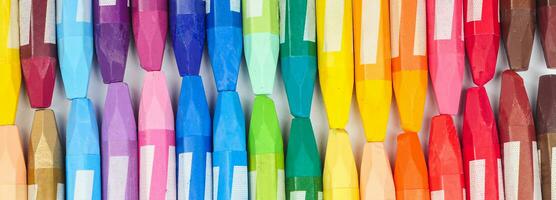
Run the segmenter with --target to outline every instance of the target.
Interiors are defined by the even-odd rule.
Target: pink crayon
[[[427,0],[427,28],[428,60],[431,79],[440,114],[456,115],[458,112],[463,78],[465,66],[465,52],[463,36],[463,0],[455,0],[451,1],[441,0]]]
[[[140,104],[139,113],[139,143],[140,153],[139,161],[140,179],[139,183],[140,191],[140,199],[161,199],[172,200],[176,198],[176,177],[175,172],[176,168],[175,157],[175,142],[174,117],[172,107],[167,89],[166,79],[163,73],[159,71],[148,72],[145,77]]]
[[[168,16],[167,1],[163,0],[132,0],[132,19],[133,31],[138,54],[141,65],[142,68],[148,71],[160,71],[161,68],[164,50],[168,26]]]

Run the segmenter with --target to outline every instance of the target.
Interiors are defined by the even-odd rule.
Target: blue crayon
[[[207,0],[210,10],[207,16],[207,35],[208,51],[213,70],[215,80],[218,91],[235,91],[240,64],[242,59],[243,45],[241,5],[240,0],[227,1],[217,0]]]
[[[246,135],[244,114],[242,109],[240,100],[237,92],[227,91],[218,93],[216,109],[214,116],[214,140],[213,171],[214,189],[213,200],[225,200],[248,199],[248,181],[247,166],[248,164],[246,146]]]
[[[66,192],[68,200],[81,199],[101,200],[101,162],[98,127],[94,109],[90,100],[86,98],[77,98],[72,101],[66,129],[66,179],[67,181]]]
[[[205,19],[206,15],[205,2],[204,0],[170,0],[169,8],[170,10],[170,29],[173,42],[172,42],[179,71],[181,76],[192,75],[198,75],[205,41]]]
[[[200,76],[184,76],[182,80],[181,92],[179,102],[176,123],[176,145],[178,162],[177,166],[178,170],[178,199],[203,199],[212,197],[212,153],[211,120],[209,111],[201,78]]]
[[[92,0],[66,0],[57,3],[56,26],[56,31],[58,46],[58,52],[61,72],[64,84],[65,91],[67,99],[85,98],[88,90],[89,75],[91,70],[93,53],[93,29]]]

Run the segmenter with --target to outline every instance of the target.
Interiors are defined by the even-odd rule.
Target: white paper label
[[[315,1],[313,0],[308,0],[307,3],[305,20],[304,29],[304,35],[303,40],[306,41],[316,42],[315,23]]]
[[[65,0],[56,0],[56,22],[57,24],[62,23],[62,15],[63,1]]]
[[[399,56],[399,45],[400,38],[399,34],[400,30],[401,23],[400,25],[401,15],[401,1],[403,0],[391,0],[390,3],[390,7],[391,35],[391,48],[392,58],[400,57]]]
[[[426,39],[426,4],[425,0],[417,0],[416,15],[414,40],[413,53],[414,55],[425,56],[426,54],[426,46],[427,48]]]
[[[437,190],[435,191],[431,191],[431,200],[444,200],[444,190]]]
[[[209,152],[207,152],[206,155],[205,175],[205,195],[204,193],[205,200],[211,200],[212,198],[212,154]]]
[[[178,191],[179,199],[185,199],[189,197],[190,187],[191,178],[192,156],[193,154],[190,152],[185,152],[187,153],[183,153],[179,154],[179,167],[178,171],[179,175],[178,180]]]
[[[211,0],[204,0],[205,2],[205,13],[208,14],[210,13]]]
[[[277,182],[278,180],[277,187],[277,200],[284,200],[285,198],[285,174],[283,169],[278,169],[277,174]]]
[[[285,28],[286,14],[286,0],[279,0],[280,16],[280,42],[281,44],[285,42],[285,32],[286,26]]]
[[[324,35],[324,52],[336,52],[341,50],[342,44],[342,38],[344,11],[344,1],[338,0],[326,0],[325,7],[325,12]]]
[[[532,141],[532,150],[533,170],[533,185],[534,183],[533,198],[535,200],[541,200],[542,198],[541,188],[540,175],[539,154],[540,150],[538,148],[537,143],[536,141]]]
[[[55,0],[47,0],[47,6],[45,23],[44,42],[45,43],[56,44],[56,37],[55,16],[56,13],[55,8]]]
[[[247,170],[247,166],[234,166],[233,170],[232,191],[231,195],[231,199],[247,199],[248,197],[248,189]]]
[[[246,13],[245,13],[247,17],[259,17],[263,15],[263,0],[244,0],[246,1],[246,5],[243,6],[246,6]]]
[[[36,200],[37,196],[37,192],[38,188],[37,184],[32,184],[34,185],[28,185],[28,200]]]
[[[290,193],[290,200],[305,200],[306,196],[306,192],[304,191],[293,191],[291,192]]]
[[[467,11],[467,17],[466,22],[479,21],[482,19],[483,0],[468,0]]]
[[[91,4],[91,0],[76,0],[78,1],[76,15],[76,19],[74,19],[78,22],[83,22],[87,23],[91,22],[91,13],[92,9]]]
[[[552,147],[551,150],[551,187],[551,199],[556,199],[556,147]]]
[[[362,0],[361,23],[361,29],[360,60],[361,64],[375,64],[377,59],[378,42],[378,38],[381,10],[381,0]]]
[[[256,171],[252,171],[250,172],[249,173],[249,191],[250,199],[255,199],[256,197],[257,179],[257,173]]]
[[[475,160],[469,161],[469,167],[470,191],[470,196],[471,200],[480,200],[485,198],[485,161],[486,160],[483,159],[479,160]]]
[[[153,145],[146,145],[140,147],[140,199],[148,199],[150,198],[150,194],[152,174],[154,161],[155,146]]]
[[[19,18],[20,27],[19,25],[20,31],[20,44],[21,46],[28,45],[30,41],[30,33],[31,19],[31,15],[32,7],[31,0],[20,0],[19,3],[19,8],[20,20]]]
[[[168,150],[167,178],[166,189],[166,200],[175,200],[176,198],[176,159],[175,146],[170,146],[169,145]]]
[[[57,186],[57,193],[56,200],[64,200],[65,198],[65,188],[64,184],[58,183]]]
[[[239,14],[241,7],[240,0],[230,0],[230,10],[234,12],[238,12]]]
[[[497,159],[497,164],[498,170],[497,168],[498,174],[498,180],[499,198],[500,200],[504,200],[504,186],[503,182],[502,167],[502,163],[501,159]]]
[[[316,195],[318,195],[317,199],[319,200],[323,200],[323,192],[318,192],[318,194]]]
[[[126,198],[126,190],[128,173],[129,157],[127,156],[110,156],[109,160],[108,181],[108,188],[104,188],[107,190],[107,195],[109,200],[124,199]]]
[[[102,6],[115,6],[116,4],[116,0],[99,0],[99,5]]]
[[[505,197],[511,200],[517,200],[518,196],[519,174],[520,152],[520,141],[510,141],[512,142],[507,142],[503,144],[504,154],[504,173]]]
[[[453,22],[454,10],[454,0],[436,0],[435,3],[434,36],[434,40],[450,40],[452,35]]]
[[[219,167],[215,166],[214,168],[213,166],[213,181],[213,199],[218,200],[218,196],[219,180]]]
[[[92,198],[93,191],[94,175],[94,171],[92,170],[77,170],[76,173],[74,193],[74,200],[91,200]]]
[[[10,0],[10,12],[9,25],[8,40],[7,42],[8,48],[15,49],[19,48],[20,44],[19,43],[19,28],[18,4],[16,0],[12,0],[11,2]]]

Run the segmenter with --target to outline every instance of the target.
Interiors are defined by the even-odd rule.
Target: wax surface
[[[25,157],[22,148],[19,131],[17,127],[13,125],[2,125],[0,128],[0,134],[3,137],[0,141],[0,199],[23,200],[27,200],[27,191],[26,168]]]
[[[474,199],[496,200],[504,198],[504,193],[502,171],[502,163],[500,155],[500,149],[498,141],[498,134],[493,112],[486,92],[483,87],[472,87],[467,90],[464,113],[462,140],[462,146],[464,165],[465,180],[467,197]]]
[[[417,132],[421,129],[428,81],[427,56],[426,31],[426,15],[425,0],[391,0],[390,4],[392,64],[393,86],[400,118],[401,126],[404,131]]]
[[[428,167],[429,177],[429,183],[432,199],[444,199],[465,200],[465,186],[462,155],[458,134],[451,115],[439,115],[432,118],[429,139]]]
[[[556,187],[555,181],[551,175],[556,172],[553,171],[554,167],[554,155],[556,151],[556,87],[553,86],[556,84],[556,75],[545,75],[540,77],[539,81],[536,112],[536,120],[535,122],[537,130],[537,136],[539,144],[542,182],[542,196],[543,200],[548,200],[554,197],[553,187]]]
[[[413,132],[405,132],[397,136],[397,152],[394,173],[394,177],[396,188],[396,199],[401,200],[407,199],[410,200],[429,200],[430,198],[428,176],[427,168],[423,152],[417,134]]]
[[[198,75],[200,67],[203,50],[205,43],[205,19],[206,15],[205,2],[204,0],[170,0],[169,2],[170,30],[172,38],[172,42],[178,68],[181,76],[190,75]]]
[[[361,164],[361,173],[360,177],[361,187],[361,199],[368,200],[396,200],[396,193],[389,159],[383,142],[367,142],[364,146]]]
[[[93,15],[94,19],[94,25],[95,51],[100,68],[103,82],[107,84],[109,83],[122,82],[124,78],[125,69],[129,45],[130,41],[131,27],[129,3],[128,0],[115,0],[111,1],[99,0],[94,0],[94,5],[95,7]]]
[[[3,94],[3,98],[0,98],[0,119],[0,125],[11,125],[15,123],[15,118],[21,82],[21,73],[19,53],[19,40],[18,11],[18,5],[16,0],[0,0],[0,79],[0,93]]]
[[[147,71],[160,71],[161,69],[163,56],[168,28],[168,2],[165,0],[130,0],[132,9],[132,24],[136,47],[141,67]]]
[[[110,199],[114,198],[123,199],[138,199],[138,163],[137,148],[138,144],[137,135],[137,128],[128,86],[124,83],[112,83],[108,85],[107,94],[104,105],[101,139],[102,139],[102,150],[103,189],[103,199]]]
[[[355,200],[359,199],[360,192],[359,191],[358,174],[348,134],[345,130],[339,129],[330,129],[329,132],[323,172],[323,181],[324,199],[339,200]]]
[[[459,110],[461,91],[465,68],[465,50],[463,34],[463,0],[446,1],[444,0],[427,0],[427,29],[428,61],[430,73],[430,77],[435,97],[438,107],[439,114],[457,115]]]
[[[386,133],[392,95],[391,53],[390,44],[390,38],[389,7],[388,1],[384,0],[355,0],[353,3],[354,25],[355,69],[355,80],[357,100],[364,129],[367,141],[376,142],[384,141]]]
[[[544,56],[548,68],[556,68],[556,25],[556,1],[550,0],[536,0],[537,21],[538,25],[541,44],[543,48]]]
[[[528,69],[531,56],[536,25],[536,11],[535,0],[500,0],[500,14],[501,32],[504,46],[505,46],[507,57],[511,69],[517,71],[523,71]]]

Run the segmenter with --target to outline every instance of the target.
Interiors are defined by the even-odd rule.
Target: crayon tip
[[[200,76],[184,76],[182,79],[181,91],[178,106],[176,125],[176,136],[179,138],[187,136],[211,136],[212,123],[202,81]]]
[[[257,95],[254,100],[249,133],[249,150],[254,154],[277,153],[283,153],[283,149],[282,138],[281,132],[275,108],[274,102],[268,96]]]
[[[40,56],[36,56],[31,58],[22,60],[22,70],[27,90],[27,94],[32,108],[45,108],[50,107],[52,99],[56,76],[57,60],[52,57]]]
[[[235,91],[242,57],[243,50],[242,29],[237,27],[226,27],[216,26],[213,28],[207,28],[207,34],[208,52],[213,70],[214,78],[216,82],[216,87],[218,91]]]
[[[167,87],[166,80],[164,73],[160,71],[153,71],[151,72],[147,72],[144,80],[140,103],[138,125],[139,123],[139,131],[152,129],[159,130],[174,130],[174,115]]]
[[[538,2],[537,13],[537,21],[539,28],[539,33],[541,43],[543,48],[544,56],[546,63],[548,68],[556,68],[556,24],[556,7],[551,5],[547,3]]]
[[[124,78],[127,57],[130,40],[130,25],[127,23],[103,23],[95,25],[95,43],[97,60],[100,67],[104,84],[122,82]]]
[[[281,58],[281,70],[287,94],[290,111],[293,116],[298,117],[309,117],[310,115],[312,100],[317,68],[316,63],[316,56],[290,56]]]
[[[336,199],[355,200],[359,199],[359,193],[358,176],[355,162],[348,133],[342,129],[330,129],[329,132],[324,166],[323,179],[324,199]]]
[[[71,106],[68,118],[66,133],[66,149],[67,147],[66,155],[100,155],[100,150],[97,120],[94,108],[91,101],[85,98],[78,98],[71,101]]]
[[[244,115],[238,93],[236,92],[221,92],[218,94],[214,118],[214,125],[213,129],[214,135],[213,137],[214,141],[214,151],[246,151],[246,132]]]
[[[427,167],[423,153],[417,133],[413,132],[405,132],[397,136],[397,150],[394,174],[396,189],[396,195],[397,199],[427,200],[430,199]]]
[[[174,52],[176,59],[179,72],[181,76],[185,76],[198,75],[201,64],[201,60],[205,43],[205,19],[206,15],[205,2],[204,0],[194,0],[190,1],[170,0],[170,27]]]
[[[525,71],[528,69],[532,51],[535,28],[536,15],[535,12],[535,0],[510,1],[500,1],[501,32],[504,44],[507,54],[507,58],[511,69],[517,71]]]
[[[539,78],[538,89],[537,101],[536,114],[536,125],[538,135],[543,134],[556,133],[556,75],[544,75]]]
[[[507,133],[512,134],[512,133],[516,127],[516,134],[530,132],[534,135],[534,127],[532,113],[525,87],[523,79],[515,72],[510,70],[505,70],[502,74],[501,88],[499,106],[498,129],[499,127],[501,133]]]
[[[401,124],[403,130],[413,132],[418,132],[422,127],[424,108],[428,83],[428,74],[426,70],[401,70],[397,72],[393,72],[393,86],[396,98],[396,101]]]
[[[161,70],[164,51],[166,39],[168,23],[167,20],[168,13],[165,11],[142,11],[133,9],[132,16],[133,31],[137,48],[136,47],[140,62],[140,66],[147,71],[159,71]]]
[[[390,162],[383,142],[367,142],[364,147],[362,156],[360,176],[361,186],[361,198],[367,200],[373,199],[394,200],[396,199],[396,194]]]
[[[483,35],[474,35],[465,37],[466,51],[469,60],[473,82],[477,85],[481,86],[485,84],[493,78],[495,71],[497,58],[499,47],[499,36],[492,34],[485,34]]]
[[[6,125],[4,126],[0,126],[0,135],[2,135],[2,139],[0,141],[0,192],[0,199],[25,200],[27,199],[27,189],[26,172],[25,159],[23,154],[19,131],[17,127],[13,125]]]
[[[63,198],[64,185],[65,181],[64,172],[64,166],[63,147],[59,139],[58,131],[54,114],[52,110],[47,109],[45,110],[39,110],[35,111],[31,133],[29,140],[27,182],[29,191],[28,192],[29,195],[36,198],[55,199]]]

